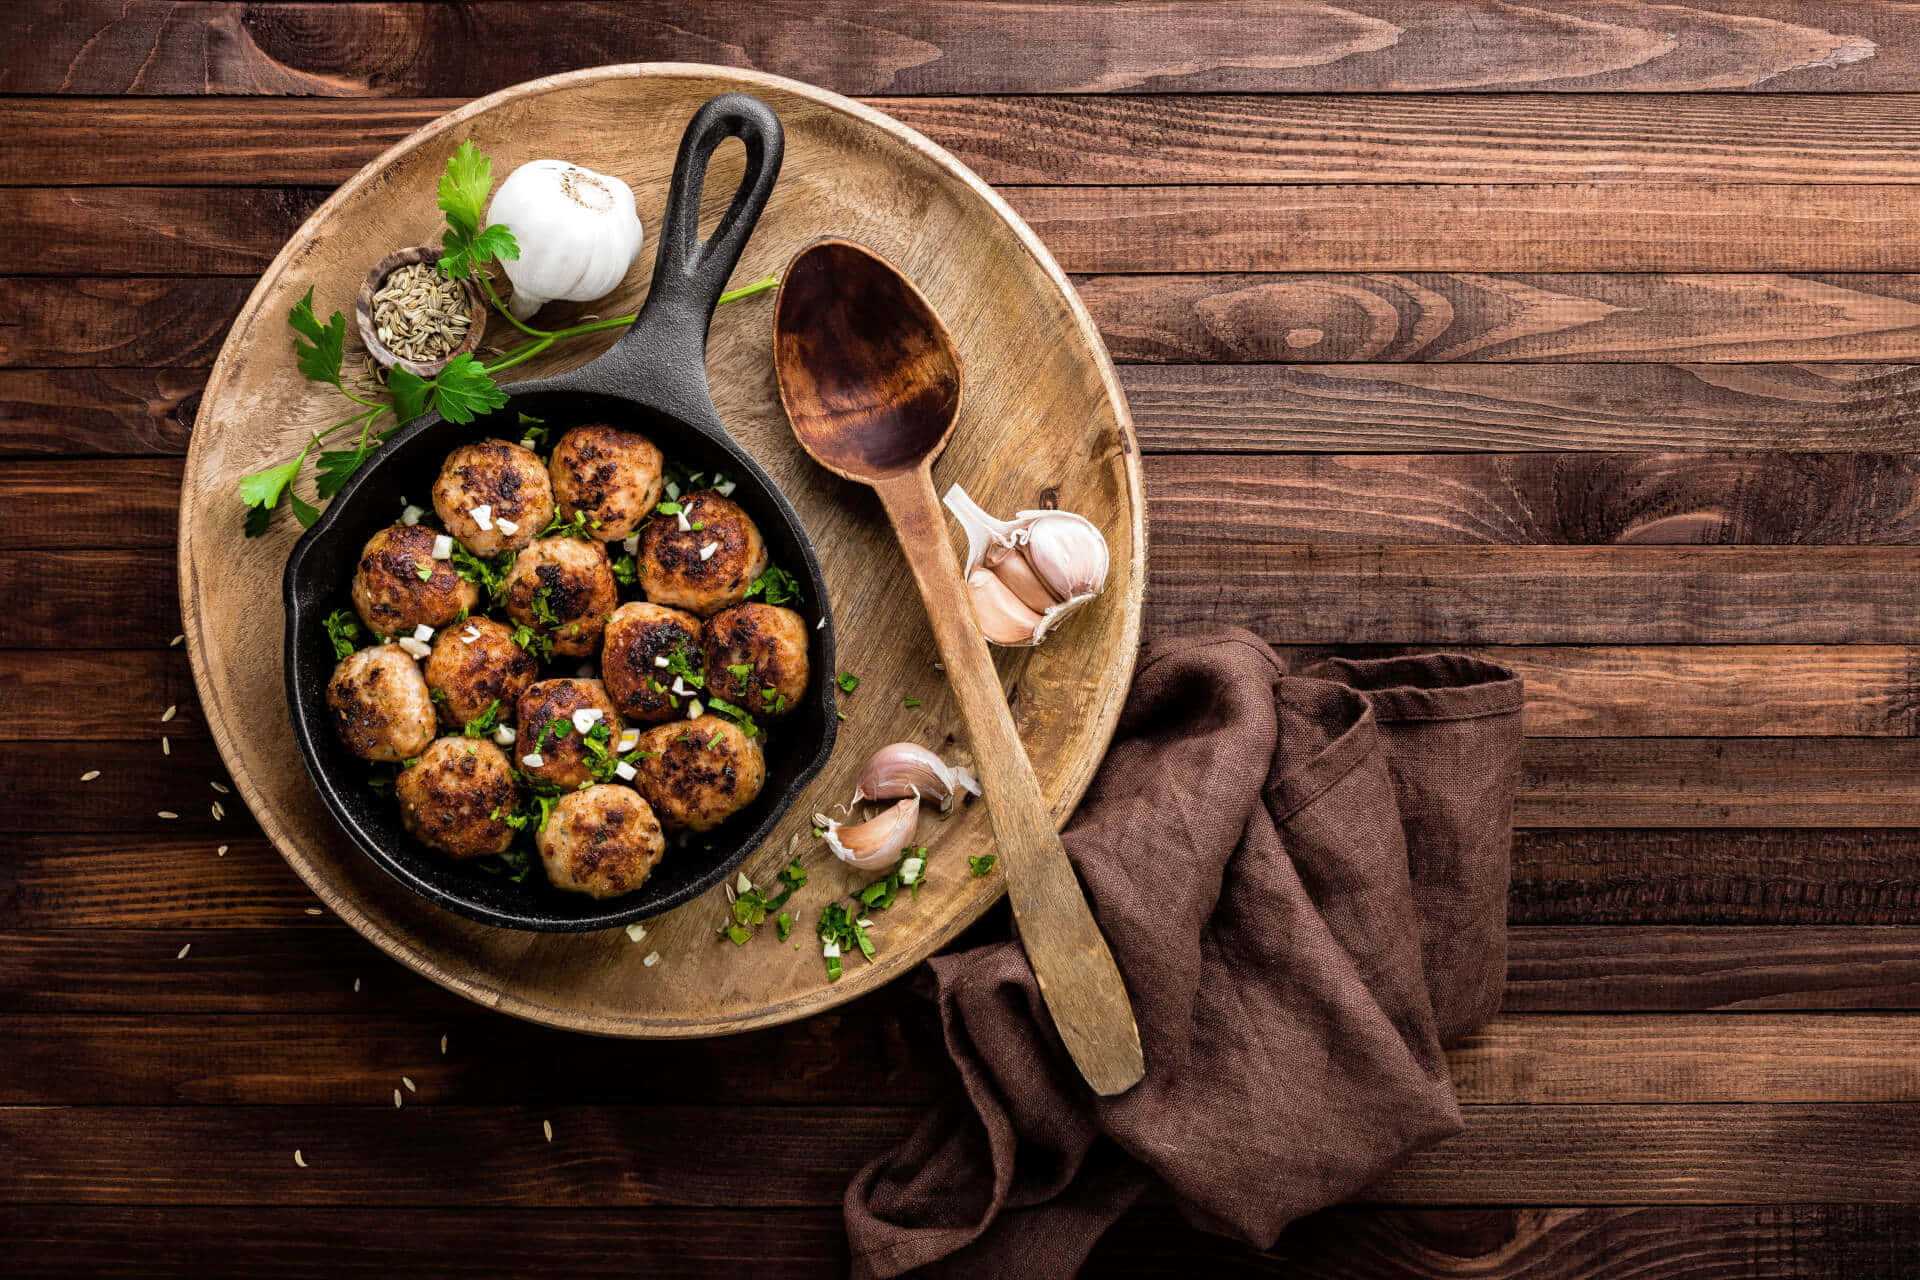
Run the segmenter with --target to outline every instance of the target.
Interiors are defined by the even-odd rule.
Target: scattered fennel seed
[[[408,1092],[413,1093],[417,1093],[417,1088],[414,1081],[409,1077],[402,1075],[401,1080]]]
[[[308,1167],[300,1149],[296,1149],[293,1155],[294,1161],[298,1167],[303,1168]]]
[[[100,770],[95,769],[88,771],[82,775],[80,780],[83,782],[89,782],[98,778],[101,774]]]
[[[156,815],[161,819],[166,820],[174,820],[178,818],[178,814],[172,811],[166,810],[159,810]]]
[[[401,1108],[403,1103],[401,1090],[396,1087],[393,1091],[393,1102],[396,1109]]]
[[[226,813],[224,807],[221,803],[216,801],[211,804],[210,808],[212,816],[216,821],[224,820]]]
[[[551,1143],[553,1140],[553,1130],[550,1120],[543,1120],[543,1131],[547,1142]]]
[[[168,737],[163,736],[160,741],[163,754],[170,756],[170,741]]]
[[[186,943],[177,954],[176,959],[183,959],[187,958],[191,948],[192,943]]]
[[[354,981],[353,989],[356,994],[361,991],[361,978],[356,977]]]
[[[323,912],[320,908],[314,907],[309,907],[305,909],[305,913],[312,916],[321,916]]]
[[[168,706],[160,718],[160,723],[166,723],[172,721],[177,714],[178,709],[177,704]]]
[[[216,852],[217,856],[224,857],[230,849],[229,845],[224,844],[217,847]]]
[[[230,788],[217,781],[210,780],[209,786],[218,794],[226,795],[231,793]]]
[[[169,648],[180,646],[184,641],[184,634],[176,634],[169,642]]]
[[[448,1048],[448,1038],[444,1033],[440,1040],[440,1051],[443,1056],[446,1055]]]

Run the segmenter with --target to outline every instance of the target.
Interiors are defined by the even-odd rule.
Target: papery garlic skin
[[[628,274],[643,245],[643,231],[631,189],[622,180],[563,161],[542,158],[519,166],[500,186],[489,209],[489,222],[507,225],[519,247],[520,257],[499,260],[514,287],[508,311],[524,321],[550,300],[591,301],[612,292]]]
[[[912,841],[917,823],[920,801],[915,793],[903,799],[880,814],[860,824],[843,825],[817,812],[814,821],[828,846],[843,862],[862,870],[882,870],[890,868],[899,858],[903,849]]]
[[[1110,568],[1110,552],[1103,534],[1092,522],[1075,513],[1055,510],[1020,511],[1012,521],[993,518],[955,483],[943,499],[968,535],[968,549],[964,570],[979,629],[990,642],[1011,648],[1038,645],[1051,629],[1103,591]]]
[[[973,773],[964,766],[949,766],[931,750],[912,742],[898,742],[882,748],[866,763],[851,802],[904,799],[909,796],[938,803],[943,814],[951,810],[957,789],[979,797],[981,788]]]

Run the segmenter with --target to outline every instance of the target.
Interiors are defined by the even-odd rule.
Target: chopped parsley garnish
[[[336,609],[325,617],[323,625],[337,659],[345,659],[361,647],[360,640],[363,630],[356,616],[348,609]]]
[[[533,596],[529,606],[536,621],[548,627],[558,626],[560,620],[552,603],[552,587],[544,584]]]
[[[611,571],[617,583],[626,586],[634,585],[638,581],[639,573],[635,556],[623,554],[611,561]]]
[[[719,745],[724,736],[723,731],[716,730],[713,736],[706,744],[706,749],[711,750]]]
[[[753,670],[751,664],[729,664],[725,669],[737,679],[745,680]]]
[[[619,759],[612,749],[612,732],[604,719],[595,722],[584,736],[585,762],[594,780],[604,783],[614,780]]]
[[[705,687],[705,678],[698,665],[703,656],[689,647],[688,640],[682,639],[668,656],[667,672],[679,677],[690,687],[698,689]]]
[[[555,515],[537,537],[543,538],[554,537],[576,537],[583,538],[587,536],[588,515],[584,510],[577,510],[572,517],[563,519],[556,508]],[[594,522],[596,528],[599,522]]]
[[[532,754],[540,754],[544,749],[549,739],[555,737],[564,739],[571,731],[572,726],[568,717],[562,716],[547,721],[543,725],[532,748]]]
[[[990,873],[997,860],[997,855],[989,854],[978,856],[969,856],[969,866],[971,875],[975,878],[984,878]]]
[[[656,506],[656,512],[663,515],[679,515],[683,510],[682,504],[676,501],[661,501]]]
[[[548,436],[548,430],[543,420],[522,412],[517,416],[522,430],[522,445],[536,452],[545,446]]]
[[[751,715],[743,708],[739,707],[716,695],[710,694],[706,701],[706,707],[737,723],[748,738],[760,736],[761,730]]]
[[[855,916],[850,915],[844,906],[836,902],[824,908],[817,924],[817,933],[823,944],[836,947],[843,953],[855,947],[870,962],[874,954],[874,947],[864,928]],[[829,982],[838,981],[843,970],[839,956],[825,956]]]
[[[533,855],[527,848],[514,846],[491,858],[481,859],[478,865],[489,874],[503,875],[514,883],[524,882],[532,868],[534,860]],[[514,818],[519,815],[511,815],[506,819],[509,825],[514,825]]]
[[[721,930],[721,934],[738,945],[744,946],[754,935],[769,913],[783,906],[797,889],[806,883],[807,875],[797,858],[777,875],[785,887],[770,899],[755,886],[737,894],[730,906],[732,922]],[[790,932],[791,923],[787,913],[782,911],[776,924],[779,937],[784,941]]]
[[[790,937],[792,925],[790,914],[782,910],[776,918],[776,933],[779,940],[784,942]]]
[[[903,704],[907,708],[917,707],[921,705],[921,700],[913,697],[906,697]]]
[[[762,599],[770,605],[783,605],[804,600],[804,595],[797,579],[780,567],[770,564],[750,585],[745,595],[745,600]]]
[[[495,699],[475,717],[467,722],[462,731],[467,738],[477,738],[489,735],[497,728],[500,708],[499,700]]]
[[[434,574],[434,569],[431,560],[417,562],[415,568],[416,576],[422,581],[430,581]]]
[[[459,577],[484,589],[490,600],[498,601],[504,589],[505,579],[514,559],[514,553],[509,551],[491,558],[477,557],[457,541],[452,548],[451,558]]]
[[[511,638],[513,643],[530,654],[542,659],[551,659],[554,640],[552,636],[523,624],[516,627]]]
[[[849,671],[842,671],[839,676],[837,682],[840,689],[844,692],[850,693],[857,689],[860,682],[859,677]]]

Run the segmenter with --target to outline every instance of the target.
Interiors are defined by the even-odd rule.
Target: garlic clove
[[[1011,551],[997,559],[989,558],[987,566],[1013,594],[1032,610],[1043,613],[1057,604],[1060,598],[1036,570],[1026,549]]]
[[[938,801],[942,814],[951,810],[956,789],[964,790],[976,796],[981,794],[979,783],[970,770],[962,766],[949,766],[935,753],[915,743],[899,742],[881,748],[866,764],[851,802],[902,799],[911,795],[926,801]]]
[[[1049,511],[1021,514],[1033,517],[1026,531],[1025,556],[1056,599],[1063,603],[1074,598],[1095,595],[1104,587],[1109,567],[1109,551],[1103,535],[1085,518],[1073,513]]]
[[[983,636],[994,643],[1012,647],[1036,644],[1035,635],[1043,624],[1043,615],[1029,608],[1006,586],[992,569],[980,568],[968,575],[967,583],[977,626]]]
[[[860,824],[843,825],[818,812],[814,816],[814,824],[821,829],[823,838],[835,855],[847,864],[863,870],[882,870],[890,868],[913,838],[917,822],[920,801],[917,794],[908,796],[880,814]]]
[[[489,221],[508,227],[520,249],[518,258],[502,258],[499,264],[514,286],[508,311],[523,321],[550,300],[588,301],[604,296],[620,284],[637,258],[644,239],[631,188],[620,179],[559,160],[540,159],[519,166],[498,188],[489,207]]]
[[[966,572],[970,574],[983,563],[992,552],[1003,554],[1017,545],[1018,522],[998,520],[978,506],[957,482],[944,495],[943,501],[961,525],[968,538],[968,550],[964,563]]]

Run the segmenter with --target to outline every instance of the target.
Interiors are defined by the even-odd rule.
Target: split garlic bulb
[[[1099,594],[1104,588],[1110,564],[1109,549],[1098,527],[1078,514],[1054,510],[1020,511],[1013,520],[998,520],[979,507],[957,483],[948,490],[943,501],[965,529],[969,541],[964,570],[978,626],[988,641],[1011,648],[1038,645],[1055,625]]]
[[[499,260],[514,287],[508,310],[524,321],[550,300],[591,301],[609,293],[627,276],[643,244],[643,231],[631,189],[622,180],[558,160],[544,159],[521,164],[501,185],[490,205],[489,220],[509,227],[520,249],[519,258]]]
[[[910,794],[876,816],[858,824],[842,824],[821,813],[814,814],[814,822],[826,844],[841,861],[861,870],[881,870],[891,867],[914,837],[919,812],[920,800],[917,794]]]
[[[948,766],[937,754],[915,743],[899,742],[881,748],[865,765],[851,802],[903,799],[910,796],[926,801],[937,802],[943,815],[951,810],[957,789],[979,797],[981,788],[972,771],[964,766]]]

